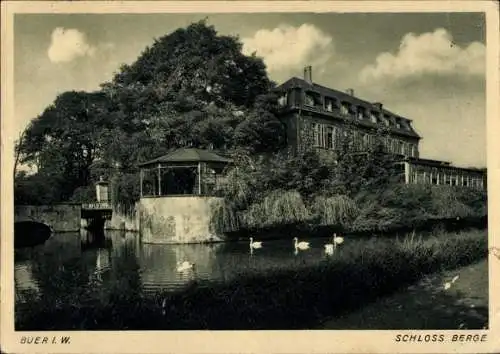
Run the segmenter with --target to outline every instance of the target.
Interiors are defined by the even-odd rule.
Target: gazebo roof
[[[162,164],[179,163],[196,162],[194,163],[204,162],[225,163],[227,164],[233,161],[208,150],[199,149],[195,148],[180,148],[170,153],[148,161],[139,164],[138,166],[142,167],[155,164]]]

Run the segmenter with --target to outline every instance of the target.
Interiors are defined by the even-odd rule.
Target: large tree
[[[201,21],[155,40],[154,44],[144,50],[136,61],[130,65],[124,65],[111,82],[104,84],[103,88],[112,102],[110,116],[114,117],[115,127],[108,145],[111,156],[116,157],[117,141],[124,141],[132,152],[124,155],[118,163],[130,169],[134,163],[166,152],[170,149],[188,146],[229,150],[236,143],[245,143],[244,139],[237,140],[233,138],[235,128],[247,120],[254,122],[256,113],[273,122],[277,119],[263,110],[259,105],[257,113],[255,103],[257,98],[267,94],[274,84],[268,79],[263,61],[255,56],[246,56],[242,54],[242,43],[235,37],[218,35],[215,29]],[[281,134],[282,126],[274,124],[275,133]],[[269,130],[268,125],[262,124],[263,130]]]
[[[100,91],[92,93],[78,92],[67,92],[60,95],[28,128],[19,149],[21,163],[37,163],[39,175],[56,175],[65,186],[54,186],[61,189],[60,199],[68,199],[76,188],[88,185],[95,177],[94,167],[98,161],[100,172],[103,167],[135,175],[137,163],[165,153],[174,148],[187,146],[228,150],[238,145],[250,146],[253,153],[277,148],[282,141],[281,137],[284,129],[272,112],[273,100],[268,94],[274,83],[268,79],[263,61],[254,55],[246,56],[242,54],[242,43],[235,37],[219,35],[214,28],[201,21],[155,40],[153,44],[142,52],[136,61],[129,65],[123,65],[111,81],[102,84]],[[82,195],[80,188],[77,194]],[[235,129],[238,133],[235,139]]]
[[[99,141],[100,129],[106,125],[105,116],[107,100],[104,94],[99,92],[90,93],[84,92],[69,91],[58,96],[52,105],[46,108],[43,113],[33,120],[27,128],[19,147],[21,162],[35,164],[39,175],[60,180],[63,185],[55,185],[54,188],[58,188],[62,199],[68,198],[76,187],[86,185],[90,182],[90,168],[95,159],[99,156],[100,150]]]

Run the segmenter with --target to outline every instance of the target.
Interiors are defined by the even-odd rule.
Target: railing
[[[82,209],[98,210],[101,209],[112,209],[111,204],[108,202],[97,202],[95,203],[88,203],[82,204]]]

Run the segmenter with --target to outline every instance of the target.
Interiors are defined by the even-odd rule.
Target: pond
[[[345,236],[345,242],[336,249],[333,255],[326,255],[324,245],[332,239],[302,236],[301,240],[310,242],[310,249],[296,252],[292,239],[264,240],[263,247],[252,251],[247,241],[207,244],[173,245],[147,244],[140,242],[138,234],[115,231],[106,231],[103,239],[97,240],[91,233],[56,233],[42,245],[16,250],[14,274],[16,297],[16,329],[18,321],[25,322],[29,328],[46,328],[45,319],[60,308],[70,309],[65,315],[69,322],[59,324],[57,328],[71,328],[75,325],[80,328],[93,327],[86,322],[90,317],[84,314],[83,309],[95,308],[95,304],[108,306],[117,302],[125,305],[112,310],[127,314],[137,303],[137,299],[149,298],[156,302],[158,294],[175,293],[185,289],[204,288],[211,291],[216,283],[230,283],[242,276],[254,274],[273,274],[276,269],[297,270],[312,265],[332,265],[337,268],[337,261],[359,258],[360,251],[374,252],[373,250],[393,241],[387,240],[352,238]],[[371,323],[345,318],[321,324],[327,328],[352,327],[356,325],[369,328],[382,328],[376,316]],[[196,264],[194,268],[183,271],[178,271],[178,264],[185,261]],[[481,312],[479,322],[460,321],[481,329],[484,316]],[[440,288],[439,297],[447,296],[445,303],[454,302]],[[455,329],[455,322],[457,313],[451,316],[450,327]],[[487,295],[487,281],[478,286]],[[409,295],[408,299],[408,306],[415,298]],[[436,300],[434,293],[430,302],[435,304]],[[385,305],[374,305],[382,310]],[[421,328],[426,328],[429,323],[424,323]],[[370,307],[366,305],[366,311],[371,312]],[[430,312],[442,310],[432,308]],[[118,299],[126,299],[124,304]],[[273,287],[272,281],[266,284]],[[401,289],[404,294],[410,291]],[[481,307],[477,303],[476,311]],[[482,232],[475,232],[481,237]],[[363,315],[365,310],[360,308]]]
[[[265,240],[261,249],[250,250],[249,241],[206,244],[186,244],[182,245],[148,244],[140,243],[138,234],[115,231],[106,231],[104,240],[96,241],[91,233],[56,233],[42,245],[31,248],[17,249],[15,253],[15,285],[17,302],[22,302],[26,295],[35,296],[67,296],[69,291],[78,295],[79,299],[94,292],[107,292],[114,291],[117,282],[124,278],[122,291],[140,291],[147,294],[153,294],[158,291],[178,290],[187,286],[196,279],[198,286],[207,286],[213,282],[230,280],[243,274],[268,272],[276,268],[291,268],[325,261],[324,243],[332,242],[324,238],[307,238],[311,248],[304,251],[296,251],[292,240]],[[183,271],[178,271],[178,263],[185,261],[196,264],[194,268]],[[343,248],[359,247],[359,240],[349,245],[343,245],[335,252],[343,252]]]

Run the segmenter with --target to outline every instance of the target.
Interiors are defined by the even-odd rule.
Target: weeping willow
[[[345,195],[338,195],[328,198],[321,196],[316,197],[312,205],[312,210],[320,225],[339,225],[343,226],[348,225],[359,215],[359,209],[354,201]]]
[[[240,227],[240,222],[236,210],[233,205],[227,202],[223,201],[217,201],[215,205],[213,205],[213,211],[212,216],[210,222],[210,227],[213,232],[220,234],[227,232],[237,231]]]
[[[270,193],[260,202],[254,203],[246,210],[242,214],[243,224],[248,228],[254,228],[274,226],[305,222],[309,220],[310,214],[305,205],[299,193],[296,190],[288,191],[277,190]]]

